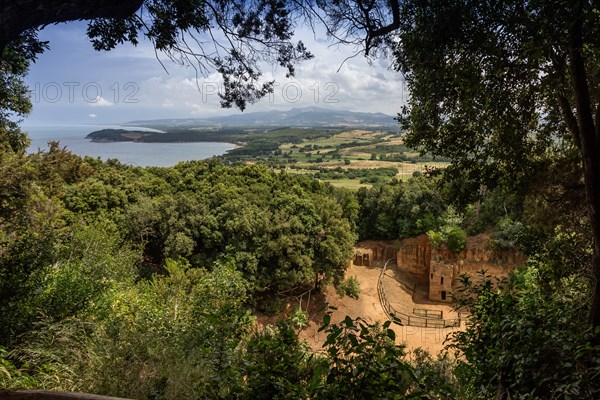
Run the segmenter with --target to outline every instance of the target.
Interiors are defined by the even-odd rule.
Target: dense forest
[[[27,13],[9,3],[0,5],[0,257],[0,387],[75,391],[143,399],[323,399],[333,398],[494,399],[596,399],[600,397],[600,81],[598,77],[600,11],[594,2],[543,1],[453,2],[293,1],[187,1],[155,0],[49,1],[22,1]],[[214,159],[184,163],[168,168],[141,168],[75,156],[55,142],[36,154],[26,154],[29,140],[18,124],[32,110],[24,80],[30,64],[47,46],[36,34],[46,24],[89,19],[88,35],[97,50],[111,50],[125,41],[136,45],[142,36],[178,63],[216,70],[223,78],[222,106],[243,108],[268,94],[273,87],[260,81],[261,61],[278,65],[294,76],[296,63],[313,57],[303,43],[293,41],[294,19],[326,22],[329,35],[341,43],[359,46],[366,56],[388,57],[405,79],[411,95],[399,115],[404,149],[450,160],[448,167],[398,179],[382,169],[371,187],[351,191],[322,182],[340,171],[318,169],[313,176],[294,175],[267,162],[251,165]],[[360,295],[344,276],[357,239],[400,239],[426,233],[432,242],[460,252],[468,234],[488,233],[490,249],[520,251],[528,261],[506,279],[497,280],[482,271],[480,280],[462,277],[456,305],[469,311],[465,328],[451,334],[441,355],[416,349],[409,355],[390,328],[392,321],[372,322],[365,318],[334,320],[326,309],[320,330],[328,334],[319,353],[298,338],[308,318],[300,308],[284,314],[280,293],[293,288],[337,286],[342,294]],[[215,28],[229,40],[231,48],[223,46],[224,57],[189,48],[201,32],[212,35]],[[289,158],[307,159],[307,149],[276,141],[261,157],[282,157],[284,144]],[[259,314],[279,315],[279,321],[260,329],[256,321]]]
[[[141,168],[76,156],[52,142],[46,151],[29,155],[2,144],[2,242],[0,288],[1,386],[58,389],[139,398],[385,398],[389,397],[464,398],[494,397],[499,378],[509,382],[514,393],[533,393],[536,398],[559,394],[593,399],[598,389],[593,377],[600,371],[596,350],[587,345],[591,333],[585,322],[590,288],[583,272],[592,252],[584,227],[573,223],[572,214],[545,207],[541,194],[512,195],[501,187],[484,195],[482,199],[457,210],[451,206],[452,186],[439,177],[426,175],[355,191],[335,188],[314,178],[287,173],[259,165],[226,166],[219,159],[182,163],[170,168]],[[330,284],[341,286],[356,238],[402,238],[424,233],[440,233],[448,242],[457,233],[494,232],[489,244],[499,249],[518,249],[530,255],[528,264],[497,290],[491,277],[476,285],[464,281],[465,303],[473,312],[467,329],[449,339],[448,354],[437,356],[418,351],[409,360],[387,326],[360,320],[333,321],[326,315],[322,328],[329,334],[322,353],[315,353],[297,338],[307,319],[299,309],[265,330],[256,330],[255,313],[278,314],[283,308],[277,294],[293,287]],[[574,212],[583,205],[576,197],[556,203]]]

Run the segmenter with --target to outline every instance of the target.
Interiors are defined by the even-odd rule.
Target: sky
[[[26,81],[31,91],[33,111],[25,120],[26,125],[97,124],[117,124],[130,121],[166,118],[197,118],[241,113],[236,108],[226,109],[221,108],[217,93],[221,81],[218,74],[212,73],[197,80],[194,69],[178,66],[162,55],[160,63],[150,42],[144,41],[137,46],[122,45],[109,52],[95,52],[85,32],[87,26],[84,21],[48,26],[40,32],[40,40],[49,40],[50,48],[32,65]],[[395,116],[406,98],[406,90],[401,74],[389,69],[386,60],[373,60],[371,66],[362,55],[343,61],[356,52],[352,47],[331,45],[324,36],[305,27],[298,27],[295,38],[302,40],[315,57],[298,65],[295,78],[286,78],[284,69],[265,66],[263,72],[265,79],[275,79],[275,92],[257,103],[249,105],[245,112],[276,110],[288,110],[295,107],[315,106],[332,109],[366,112],[381,112]]]

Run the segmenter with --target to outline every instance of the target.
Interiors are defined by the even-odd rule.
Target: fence
[[[443,315],[441,311],[422,309],[413,309],[413,315],[402,312],[394,307],[389,301],[385,293],[383,286],[383,278],[385,274],[385,270],[394,259],[387,260],[383,267],[378,280],[378,295],[382,306],[389,319],[398,324],[402,325],[431,328],[441,328],[460,327],[461,323],[461,318],[451,319],[442,319]],[[417,311],[424,315],[415,314],[415,311]]]
[[[429,318],[439,319],[443,319],[443,311],[441,310],[435,310],[425,309],[413,308],[413,314],[419,316]]]
[[[287,301],[294,300],[298,302],[298,306],[300,310],[308,312],[310,304],[311,296],[312,292],[316,287],[313,285],[305,285],[303,286],[295,287],[291,289],[277,293],[278,297],[283,301]],[[307,304],[303,307],[304,300]]]

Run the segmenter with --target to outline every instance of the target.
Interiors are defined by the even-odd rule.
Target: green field
[[[417,173],[424,173],[427,168],[445,168],[449,163],[436,161],[428,157],[421,157],[418,152],[405,146],[397,133],[373,130],[347,130],[339,131],[311,129],[286,128],[260,133],[264,141],[255,141],[223,156],[224,160],[232,162],[265,162],[278,169],[286,170],[292,173],[309,175],[338,187],[344,187],[355,190],[361,187],[368,187],[394,179],[405,180]],[[396,169],[394,173],[381,171],[391,168]],[[293,141],[283,142],[286,138],[293,138]],[[333,179],[331,171],[338,171]],[[273,148],[276,142],[281,143]]]

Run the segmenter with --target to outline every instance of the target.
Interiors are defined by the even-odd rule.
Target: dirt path
[[[326,334],[317,332],[322,320],[323,313],[317,310],[326,303],[337,308],[332,315],[332,322],[340,322],[347,315],[353,318],[361,317],[370,322],[378,321],[383,322],[388,320],[379,300],[377,289],[377,284],[381,267],[368,267],[351,265],[345,276],[354,276],[360,284],[361,292],[358,300],[347,297],[340,298],[333,287],[326,288],[321,296],[314,297],[308,311],[310,319],[308,327],[301,332],[300,337],[307,341],[314,350],[319,350],[326,338]],[[431,328],[391,325],[396,333],[397,343],[406,343],[407,351],[419,347],[428,350],[431,354],[436,354],[444,348],[444,341],[449,333],[459,330],[461,328],[449,328],[445,329]],[[402,308],[411,309],[415,306],[410,295],[402,295],[402,290],[399,283],[394,284],[392,277],[385,277],[384,286],[386,292],[397,293],[399,297],[394,297],[398,303],[403,303]],[[427,305],[427,308],[444,310],[444,318],[452,316],[451,306],[442,304]]]

